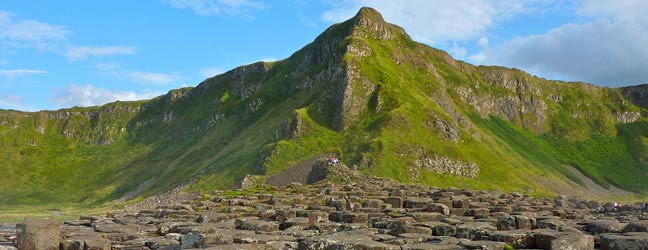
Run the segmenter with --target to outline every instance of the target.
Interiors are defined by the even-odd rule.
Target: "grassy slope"
[[[615,90],[592,87],[585,84],[548,81],[532,77],[523,72],[499,68],[542,88],[544,96],[561,93],[563,100],[559,103],[549,103],[550,116],[546,124],[547,132],[535,133],[523,127],[525,116],[509,122],[497,116],[483,118],[476,114],[471,107],[462,103],[454,96],[455,103],[481,134],[480,140],[473,138],[464,126],[461,139],[457,144],[441,138],[425,124],[430,116],[451,117],[439,105],[433,97],[440,91],[452,95],[454,86],[468,86],[476,81],[481,89],[476,89],[485,95],[497,96],[518,95],[510,90],[486,83],[471,65],[468,70],[459,69],[462,65],[452,65],[444,59],[442,53],[407,40],[379,40],[368,37],[354,37],[352,42],[369,45],[373,56],[354,62],[353,56],[348,56],[346,60],[360,65],[362,74],[379,85],[378,95],[384,98],[384,106],[380,112],[372,113],[370,101],[362,125],[349,131],[337,132],[315,122],[303,110],[299,114],[309,127],[307,134],[291,140],[281,141],[278,155],[269,159],[268,167],[272,173],[311,156],[325,152],[340,150],[347,163],[361,165],[361,156],[365,155],[372,159],[372,167],[364,168],[365,172],[406,182],[416,181],[437,186],[468,186],[476,188],[497,188],[507,190],[524,190],[538,194],[550,194],[552,189],[534,181],[539,176],[562,181],[566,178],[580,185],[585,184],[562,165],[571,164],[603,186],[613,185],[641,193],[648,190],[645,137],[645,121],[616,126],[612,112],[639,111],[638,107],[622,104],[624,99],[616,94]],[[424,172],[422,178],[413,178],[409,168],[413,163],[409,153],[420,148],[433,155],[442,155],[468,162],[478,163],[481,169],[480,177],[475,179]],[[443,84],[417,63],[422,60],[432,62],[441,77]],[[421,57],[404,61],[395,59],[421,53],[425,51]],[[581,117],[573,118],[572,113],[585,114]]]
[[[192,188],[198,190],[229,187],[248,174],[275,173],[303,160],[322,153],[339,153],[347,164],[356,166],[365,172],[406,182],[418,182],[438,186],[461,186],[525,191],[541,195],[550,194],[550,188],[532,181],[539,176],[559,181],[570,180],[583,183],[564,168],[563,164],[573,165],[602,185],[612,184],[630,190],[644,192],[648,189],[646,169],[648,122],[643,120],[630,124],[617,125],[613,112],[642,111],[619,95],[617,90],[592,87],[585,84],[555,82],[532,77],[520,71],[495,67],[477,67],[454,61],[445,53],[414,42],[404,35],[388,40],[379,40],[366,35],[373,31],[366,30],[349,37],[350,21],[331,27],[314,42],[284,61],[265,65],[267,72],[247,75],[246,83],[260,82],[263,87],[246,98],[235,96],[235,70],[207,80],[197,87],[177,90],[151,101],[109,104],[103,107],[75,108],[66,111],[77,112],[102,111],[94,119],[79,114],[63,119],[42,119],[58,112],[24,113],[0,111],[0,171],[5,179],[0,184],[0,210],[23,205],[38,206],[86,206],[110,201],[138,188],[143,183],[153,183],[140,194],[160,192],[197,179]],[[456,88],[470,88],[478,95],[489,97],[519,96],[515,91],[485,80],[484,72],[499,72],[539,88],[543,99],[560,93],[562,102],[547,102],[547,118],[541,134],[531,124],[539,118],[528,115],[517,116],[510,121],[498,116],[482,116],[461,100]],[[306,89],[298,87],[305,81],[314,79],[330,69],[348,65],[357,68],[361,79],[377,84],[377,89],[367,101],[357,125],[343,131],[333,129],[334,105],[325,95],[336,82],[324,78]],[[438,155],[481,166],[479,177],[474,179],[420,171],[418,177],[412,175],[413,158],[420,154]],[[434,118],[455,122],[461,132],[459,140],[454,142],[442,136],[428,123]],[[372,54],[364,58],[349,52],[337,58],[350,45],[369,48]],[[298,124],[296,134],[289,138],[277,132],[292,121]],[[257,111],[251,108],[254,100],[264,100]],[[326,103],[323,114],[318,112],[321,103]],[[72,133],[73,138],[63,137],[65,131]],[[138,108],[142,112],[130,112],[127,108]],[[40,127],[46,128],[43,135],[36,129]],[[332,44],[338,47],[324,53]],[[104,141],[112,142],[105,145],[94,145]],[[174,118],[163,122],[165,116]]]

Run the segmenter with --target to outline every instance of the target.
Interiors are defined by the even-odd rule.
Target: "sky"
[[[477,65],[498,65],[523,69],[531,74],[550,79],[587,82],[602,86],[615,87],[648,83],[648,11],[645,0],[456,0],[274,0],[151,0],[73,1],[21,0],[17,1],[0,1],[0,109],[12,109],[28,111],[57,109],[66,107],[102,105],[109,102],[148,99],[180,87],[195,86],[205,79],[252,62],[281,60],[312,41],[330,25],[350,18],[363,6],[373,7],[383,14],[385,20],[403,27],[413,39],[448,52],[456,58]]]

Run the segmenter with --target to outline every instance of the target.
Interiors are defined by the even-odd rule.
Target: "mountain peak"
[[[374,22],[374,23],[378,22],[385,23],[385,21],[380,13],[376,10],[370,7],[362,7],[358,12],[353,18],[357,22]]]
[[[385,21],[382,15],[376,10],[370,7],[362,7],[354,17],[350,20],[355,28],[360,27],[360,34],[366,35],[370,35],[380,39],[391,39],[398,35],[406,35],[405,31],[401,28],[395,25],[389,23]]]

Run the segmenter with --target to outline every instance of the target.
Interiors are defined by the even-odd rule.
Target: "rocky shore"
[[[210,194],[186,194],[177,199],[147,201],[124,210],[111,212],[105,215],[80,216],[78,220],[60,222],[46,219],[29,219],[16,225],[16,230],[0,231],[0,250],[18,249],[107,250],[229,249],[372,250],[495,249],[648,249],[648,213],[642,212],[635,203],[616,210],[611,203],[601,203],[574,197],[536,198],[521,194],[448,188],[442,189],[396,183],[388,180],[367,176],[339,167],[331,172],[326,180],[310,185],[292,184],[282,188],[265,188],[230,191],[215,191]]]

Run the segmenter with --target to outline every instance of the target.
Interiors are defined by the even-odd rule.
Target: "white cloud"
[[[95,65],[93,66],[100,71],[106,73],[117,71],[119,68],[119,63],[113,62],[101,62],[93,64]]]
[[[474,62],[479,63],[480,63],[486,60],[487,58],[487,56],[485,52],[480,52],[469,56],[469,59]]]
[[[136,70],[127,70],[121,69],[119,63],[111,62],[104,62],[100,63],[95,63],[94,68],[98,70],[99,73],[107,75],[116,77],[122,79],[126,79],[132,81],[137,84],[146,85],[155,85],[162,86],[177,82],[177,81],[181,80],[181,76],[178,72],[170,73],[152,72]],[[203,68],[201,74],[205,73]]]
[[[126,75],[127,77],[136,83],[141,84],[163,85],[167,85],[180,79],[179,75],[176,73],[170,73],[172,74],[166,73],[150,72],[138,71],[127,72]]]
[[[47,73],[47,71],[31,69],[11,69],[9,70],[0,70],[0,76],[8,77],[12,78],[13,77],[24,75],[43,74]]]
[[[207,16],[223,14],[230,16],[239,16],[247,18],[252,17],[252,12],[264,9],[268,6],[263,1],[251,0],[163,0],[167,3],[176,8],[183,9],[189,9],[202,16]]]
[[[499,23],[510,19],[516,14],[530,11],[532,4],[539,1],[514,1],[496,0],[492,1],[480,0],[449,1],[443,0],[415,0],[403,1],[381,0],[339,0],[333,2],[334,8],[323,14],[324,20],[334,22],[342,21],[351,17],[363,6],[369,6],[377,9],[387,21],[400,25],[416,40],[426,43],[433,44],[454,41],[461,41],[474,39],[485,34],[487,30]]]
[[[50,43],[65,40],[67,35],[69,32],[65,27],[41,22],[34,20],[21,20],[17,21],[13,20],[11,14],[7,12],[0,12],[0,39],[6,44],[17,47],[29,47],[33,46],[42,47],[48,46]]]
[[[565,24],[544,34],[521,37],[516,38],[496,48],[488,57],[488,63],[518,67],[544,76],[553,75],[563,76],[567,80],[582,81],[609,86],[618,86],[644,83],[648,83],[648,46],[648,17],[643,13],[643,1],[620,1],[606,2],[585,0],[579,8],[579,13],[592,16],[596,19],[590,22]]]
[[[11,13],[0,11],[0,43],[15,48],[35,48],[44,51],[63,55],[71,60],[81,60],[86,59],[91,56],[101,57],[113,55],[129,55],[136,53],[136,48],[131,46],[70,46],[67,37],[71,32],[64,26],[50,24],[34,20],[14,20]]]
[[[50,99],[51,102],[59,107],[84,106],[93,106],[102,105],[110,102],[119,101],[130,101],[148,99],[152,98],[160,94],[151,92],[138,93],[127,91],[116,91],[98,87],[88,84],[81,86],[70,84],[63,90],[58,90],[54,97]]]
[[[70,46],[64,54],[68,59],[73,60],[82,60],[86,59],[90,56],[101,57],[116,55],[131,55],[136,53],[137,49],[132,46]]]
[[[274,57],[264,57],[260,59],[257,61],[268,62],[274,62],[280,60]]]
[[[209,68],[204,68],[200,70],[200,75],[203,77],[208,78],[224,73],[224,70],[220,68],[216,67],[207,67]]]
[[[483,48],[488,48],[489,44],[489,40],[488,37],[484,36],[482,36],[477,42],[478,45]]]
[[[466,56],[468,52],[466,48],[460,47],[455,43],[453,43],[453,47],[450,48],[449,52],[455,57],[462,58]]]
[[[580,7],[576,10],[579,14],[587,16],[604,17],[610,17],[621,20],[644,20],[642,21],[648,20],[648,17],[645,12],[646,2],[643,0],[616,0],[612,1],[592,0],[581,0]],[[636,23],[639,24],[648,25],[648,23]]]
[[[25,111],[33,111],[34,109],[30,107],[28,107],[23,104],[25,99],[21,96],[13,94],[0,94],[0,108],[5,109],[13,109]]]

